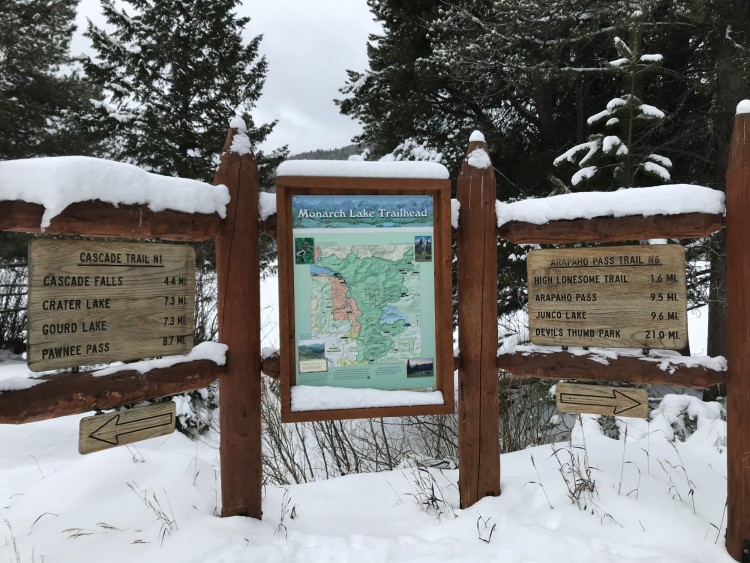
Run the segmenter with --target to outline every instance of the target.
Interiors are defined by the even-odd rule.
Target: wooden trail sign
[[[176,407],[174,402],[169,401],[146,406],[100,415],[82,418],[79,427],[79,453],[86,454],[155,437],[171,434],[175,428]]]
[[[530,337],[533,344],[552,345],[681,349],[687,345],[687,300],[684,249],[678,245],[640,245],[636,246],[535,250],[528,254],[528,281]]]
[[[184,354],[192,350],[194,327],[195,275],[195,254],[191,246],[93,241],[35,240],[29,246],[28,365],[31,370],[38,371],[157,356]]]
[[[597,414],[607,416],[624,416],[640,418],[648,418],[648,396],[646,390],[638,388],[634,388],[588,385],[566,383],[557,383],[556,388],[556,397],[557,407],[560,412],[582,413]]]

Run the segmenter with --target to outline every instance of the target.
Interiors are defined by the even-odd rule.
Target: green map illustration
[[[322,195],[302,194],[292,196],[294,271],[294,334],[296,349],[296,384],[355,388],[431,390],[436,383],[434,223],[432,195],[383,194],[361,195],[356,194]]]
[[[310,267],[311,311],[311,335],[313,340],[325,342],[326,357],[333,367],[341,367],[394,362],[402,363],[421,354],[420,303],[420,272],[414,261],[414,245],[395,243],[380,245],[346,245],[315,242],[314,263]]]

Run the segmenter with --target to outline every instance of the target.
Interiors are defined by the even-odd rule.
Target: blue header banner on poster
[[[423,195],[355,195],[347,196],[335,195],[298,195],[292,197],[292,210],[293,228],[371,228],[426,227],[433,228],[433,200],[431,196]]]

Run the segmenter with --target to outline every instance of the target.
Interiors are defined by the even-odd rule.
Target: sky
[[[246,38],[263,35],[260,51],[267,58],[269,67],[263,94],[253,114],[257,124],[278,120],[275,130],[260,148],[267,151],[288,144],[291,154],[310,150],[337,148],[351,144],[351,139],[362,130],[357,122],[340,114],[333,100],[340,97],[339,89],[346,84],[346,69],[362,71],[368,67],[366,49],[368,34],[380,32],[380,26],[374,21],[365,0],[277,0],[270,2],[253,2],[246,0],[237,12],[241,16],[249,16],[251,20],[246,29]],[[99,10],[99,0],[81,0],[77,21],[78,29],[71,46],[73,53],[91,52],[89,42],[82,35],[88,18],[101,27],[104,22]]]

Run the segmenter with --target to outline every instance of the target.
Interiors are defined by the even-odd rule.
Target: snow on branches
[[[613,72],[623,77],[621,87],[623,93],[609,101],[604,109],[590,116],[586,122],[593,130],[586,142],[571,147],[554,160],[554,166],[561,168],[568,162],[578,168],[571,176],[570,185],[575,188],[583,183],[607,190],[671,181],[670,169],[672,164],[669,158],[653,153],[642,133],[657,125],[665,118],[664,112],[652,105],[643,102],[638,94],[639,84],[636,80],[636,75],[644,75],[656,68],[663,61],[660,54],[643,54],[639,52],[638,39],[636,47],[631,49],[621,38],[615,36],[614,45],[620,58],[610,61],[607,66]]]

